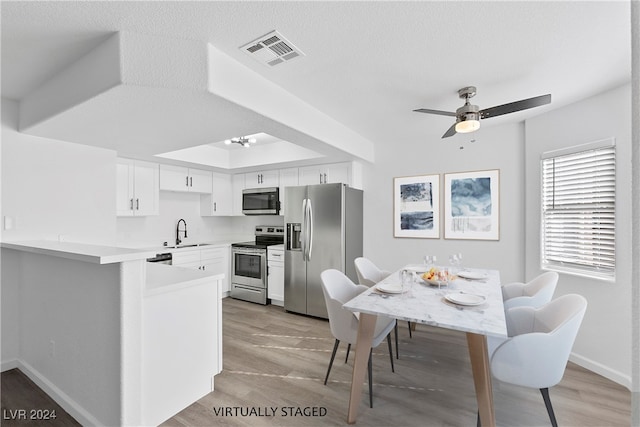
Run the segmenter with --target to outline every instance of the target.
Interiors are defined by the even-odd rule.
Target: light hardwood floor
[[[277,306],[263,306],[227,298],[223,300],[224,347],[224,370],[215,380],[216,390],[165,422],[162,426],[345,426],[353,358],[352,350],[348,364],[344,364],[346,345],[341,344],[327,386],[323,382],[334,341],[327,321],[289,313]],[[400,328],[400,360],[396,359],[395,374],[391,371],[385,342],[375,349],[373,360],[374,408],[369,408],[366,387],[361,400],[357,426],[476,426],[476,404],[464,334],[418,325],[411,340],[405,323]],[[627,389],[569,362],[563,381],[550,392],[560,426],[630,426],[631,395]],[[498,426],[550,426],[539,391],[494,382],[494,396]],[[14,370],[2,373],[2,409],[33,408],[50,408],[53,402],[22,374]],[[31,424],[51,426],[74,425],[74,420],[63,416],[52,422]],[[296,416],[295,410],[316,407],[316,416]],[[271,413],[271,408],[275,408],[276,416],[264,416]],[[3,419],[2,425],[17,425]],[[253,410],[252,414],[241,414]]]
[[[332,426],[345,425],[354,351],[345,365],[346,345],[341,343],[327,386],[323,382],[334,341],[327,321],[285,312],[281,307],[263,306],[227,298],[223,302],[224,343],[224,370],[215,380],[216,390],[165,422],[163,426]],[[411,338],[404,323],[400,328],[400,360],[396,359],[395,373],[391,372],[386,342],[373,351],[373,383],[374,407],[370,410],[368,392],[364,391],[356,426],[476,426],[476,404],[465,334],[419,325]],[[569,362],[563,381],[550,391],[559,426],[628,426],[630,422],[631,394],[627,389]],[[494,396],[498,426],[550,426],[540,391],[494,382]],[[317,408],[316,416],[292,416],[291,409]],[[271,408],[275,408],[276,416],[264,416],[271,413]]]

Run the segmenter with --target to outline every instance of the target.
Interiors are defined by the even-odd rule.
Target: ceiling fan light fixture
[[[468,133],[476,131],[480,128],[479,114],[475,113],[468,113],[461,117],[460,116],[460,121],[456,122],[455,129],[457,133]]]
[[[236,137],[229,139],[225,140],[224,142],[226,145],[237,144],[242,146],[246,148],[248,148],[253,144],[257,143],[257,138],[248,138],[245,136],[241,136],[243,137]]]

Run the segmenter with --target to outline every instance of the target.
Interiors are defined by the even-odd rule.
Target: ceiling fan
[[[443,134],[442,138],[449,137],[457,133],[466,133],[478,130],[480,126],[480,119],[485,119],[511,113],[536,107],[551,103],[551,95],[549,94],[539,96],[480,110],[478,106],[470,104],[469,99],[476,95],[476,87],[472,86],[461,88],[458,92],[459,97],[465,100],[465,104],[454,112],[420,108],[412,111],[418,112],[456,117],[456,122]]]

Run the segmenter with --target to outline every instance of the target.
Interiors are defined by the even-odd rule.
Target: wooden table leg
[[[362,388],[367,370],[367,365],[373,337],[377,316],[363,313],[360,313],[359,318],[358,333],[355,350],[355,356],[350,396],[347,422],[350,424],[355,424],[358,409],[361,399]]]
[[[495,417],[489,359],[487,341],[486,336],[472,333],[466,333],[467,341],[477,399],[478,410],[482,427],[495,427],[496,423]]]

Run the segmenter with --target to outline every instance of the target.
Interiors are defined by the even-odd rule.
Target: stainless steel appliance
[[[318,317],[327,318],[327,312],[321,285],[320,275],[322,271],[333,268],[341,271],[357,283],[357,276],[354,264],[355,258],[362,256],[363,238],[362,216],[363,212],[363,194],[361,190],[354,189],[342,184],[324,184],[310,186],[286,187],[284,215],[286,229],[285,256],[285,297],[284,306],[286,310]]]
[[[244,189],[242,193],[242,212],[246,215],[279,215],[280,210],[279,193],[279,187],[268,187],[266,188],[260,188]]]
[[[162,253],[156,254],[156,256],[151,258],[147,258],[146,261],[148,262],[164,264],[171,265],[172,263],[172,253],[168,252],[170,253]]]
[[[230,297],[261,304],[267,304],[268,300],[267,277],[267,247],[271,245],[282,244],[284,240],[284,226],[255,226],[255,241],[249,242],[234,243],[231,245],[232,265]]]

